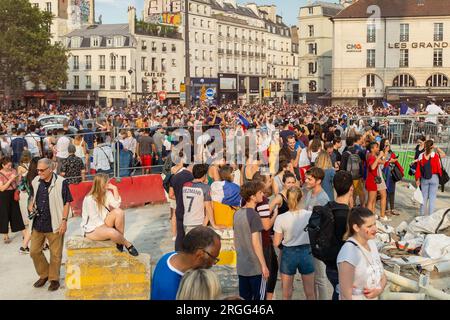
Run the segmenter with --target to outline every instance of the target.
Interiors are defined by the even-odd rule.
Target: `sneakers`
[[[126,248],[130,255],[134,256],[138,256],[139,255],[138,252],[132,244],[130,247]]]
[[[119,252],[123,252],[124,250],[124,245],[122,244],[116,244],[116,247]]]
[[[24,247],[20,247],[19,252],[21,254],[29,254],[29,247],[23,248]]]
[[[392,220],[388,218],[385,216],[386,217],[382,217],[381,216],[380,221],[386,222],[388,222],[392,221]]]

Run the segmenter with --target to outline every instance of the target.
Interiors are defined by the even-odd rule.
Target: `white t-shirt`
[[[68,138],[64,136],[63,136],[59,138],[57,142],[56,147],[57,152],[56,157],[60,158],[65,159],[69,156],[68,149],[69,145],[71,144],[71,140]]]
[[[39,155],[39,150],[40,136],[34,133],[29,133],[24,137],[27,142],[28,148],[32,155]]]
[[[338,254],[337,261],[338,269],[340,269],[340,262],[347,262],[354,266],[355,268],[352,299],[357,300],[367,300],[363,293],[364,288],[372,289],[375,288],[381,288],[381,280],[384,273],[384,269],[376,245],[375,241],[369,239],[368,244],[370,248],[370,252],[360,245],[358,243],[353,237],[351,237],[343,246]],[[357,246],[348,241],[352,241],[358,245]],[[337,292],[340,293],[338,284]]]
[[[443,110],[438,106],[436,104],[432,103],[433,104],[428,105],[426,109],[426,113],[427,111],[429,115],[441,115],[445,114]],[[437,124],[437,117],[427,117],[426,121],[429,122],[433,122],[431,123]]]
[[[309,157],[308,158],[307,148],[303,148],[300,154],[298,167],[305,167],[310,165],[311,163]]]
[[[304,231],[304,229],[308,223],[310,216],[311,218],[312,211],[300,210],[297,212],[293,213],[289,211],[277,217],[274,226],[274,232],[283,234],[284,238],[282,242],[283,246],[291,247],[296,246],[308,244],[310,243],[309,237],[308,233]]]
[[[211,201],[211,187],[206,184],[198,182],[188,182],[183,186],[182,190],[183,194],[184,214],[183,224],[186,226],[197,226],[202,225],[205,217],[205,201]]]

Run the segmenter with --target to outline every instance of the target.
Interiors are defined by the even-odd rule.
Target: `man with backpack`
[[[347,137],[346,140],[347,150],[343,153],[342,158],[340,170],[348,172],[352,175],[354,191],[353,194],[353,203],[356,203],[356,198],[359,197],[361,206],[365,207],[365,202],[364,183],[362,179],[363,173],[363,169],[362,162],[363,164],[364,155],[362,151],[355,143],[355,137]]]

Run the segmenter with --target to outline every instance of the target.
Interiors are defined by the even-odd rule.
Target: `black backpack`
[[[322,261],[327,265],[331,265],[332,266],[336,264],[337,257],[343,243],[336,237],[335,220],[333,211],[329,204],[323,206],[315,206],[313,209],[312,214],[307,225],[304,230],[309,234],[310,243],[313,256]]]

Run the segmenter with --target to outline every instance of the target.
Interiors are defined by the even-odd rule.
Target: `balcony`
[[[105,65],[100,65],[99,69],[101,70],[105,70],[106,69]]]
[[[101,89],[105,89],[105,85],[104,84],[100,84],[99,88]]]
[[[234,50],[234,55],[235,55],[239,56],[240,55],[240,51],[238,50]]]
[[[167,52],[167,48],[165,47],[163,47],[162,50],[162,52]]]
[[[266,58],[266,54],[264,53],[261,55],[264,60]]]
[[[79,85],[74,85],[74,90],[78,90],[79,89]]]
[[[152,52],[156,52],[157,50],[157,48],[156,47],[152,47]]]
[[[224,49],[219,48],[218,51],[219,54],[224,54]]]
[[[261,56],[261,54],[259,53],[257,53],[255,54],[257,58],[260,58]]]
[[[127,85],[123,86],[125,85],[121,85],[120,89],[122,90],[126,90],[127,89]]]
[[[254,56],[254,53],[253,52],[249,52],[249,56],[252,57]]]
[[[91,85],[86,85],[86,89],[91,89]]]
[[[242,51],[242,56],[247,56],[247,52],[246,51]]]
[[[141,47],[142,51],[146,51],[147,50],[147,46],[143,46]]]
[[[121,70],[127,70],[126,66],[122,65],[121,68]]]
[[[116,90],[116,86],[115,85],[111,85],[110,88],[110,90]]]
[[[78,71],[79,70],[79,66],[78,65],[74,65],[73,67],[73,71],[74,70]]]
[[[91,65],[86,65],[85,68],[85,70],[91,70]]]
[[[226,51],[227,55],[232,55],[233,51],[234,50],[228,49]]]
[[[110,70],[116,70],[116,66],[110,66]]]

